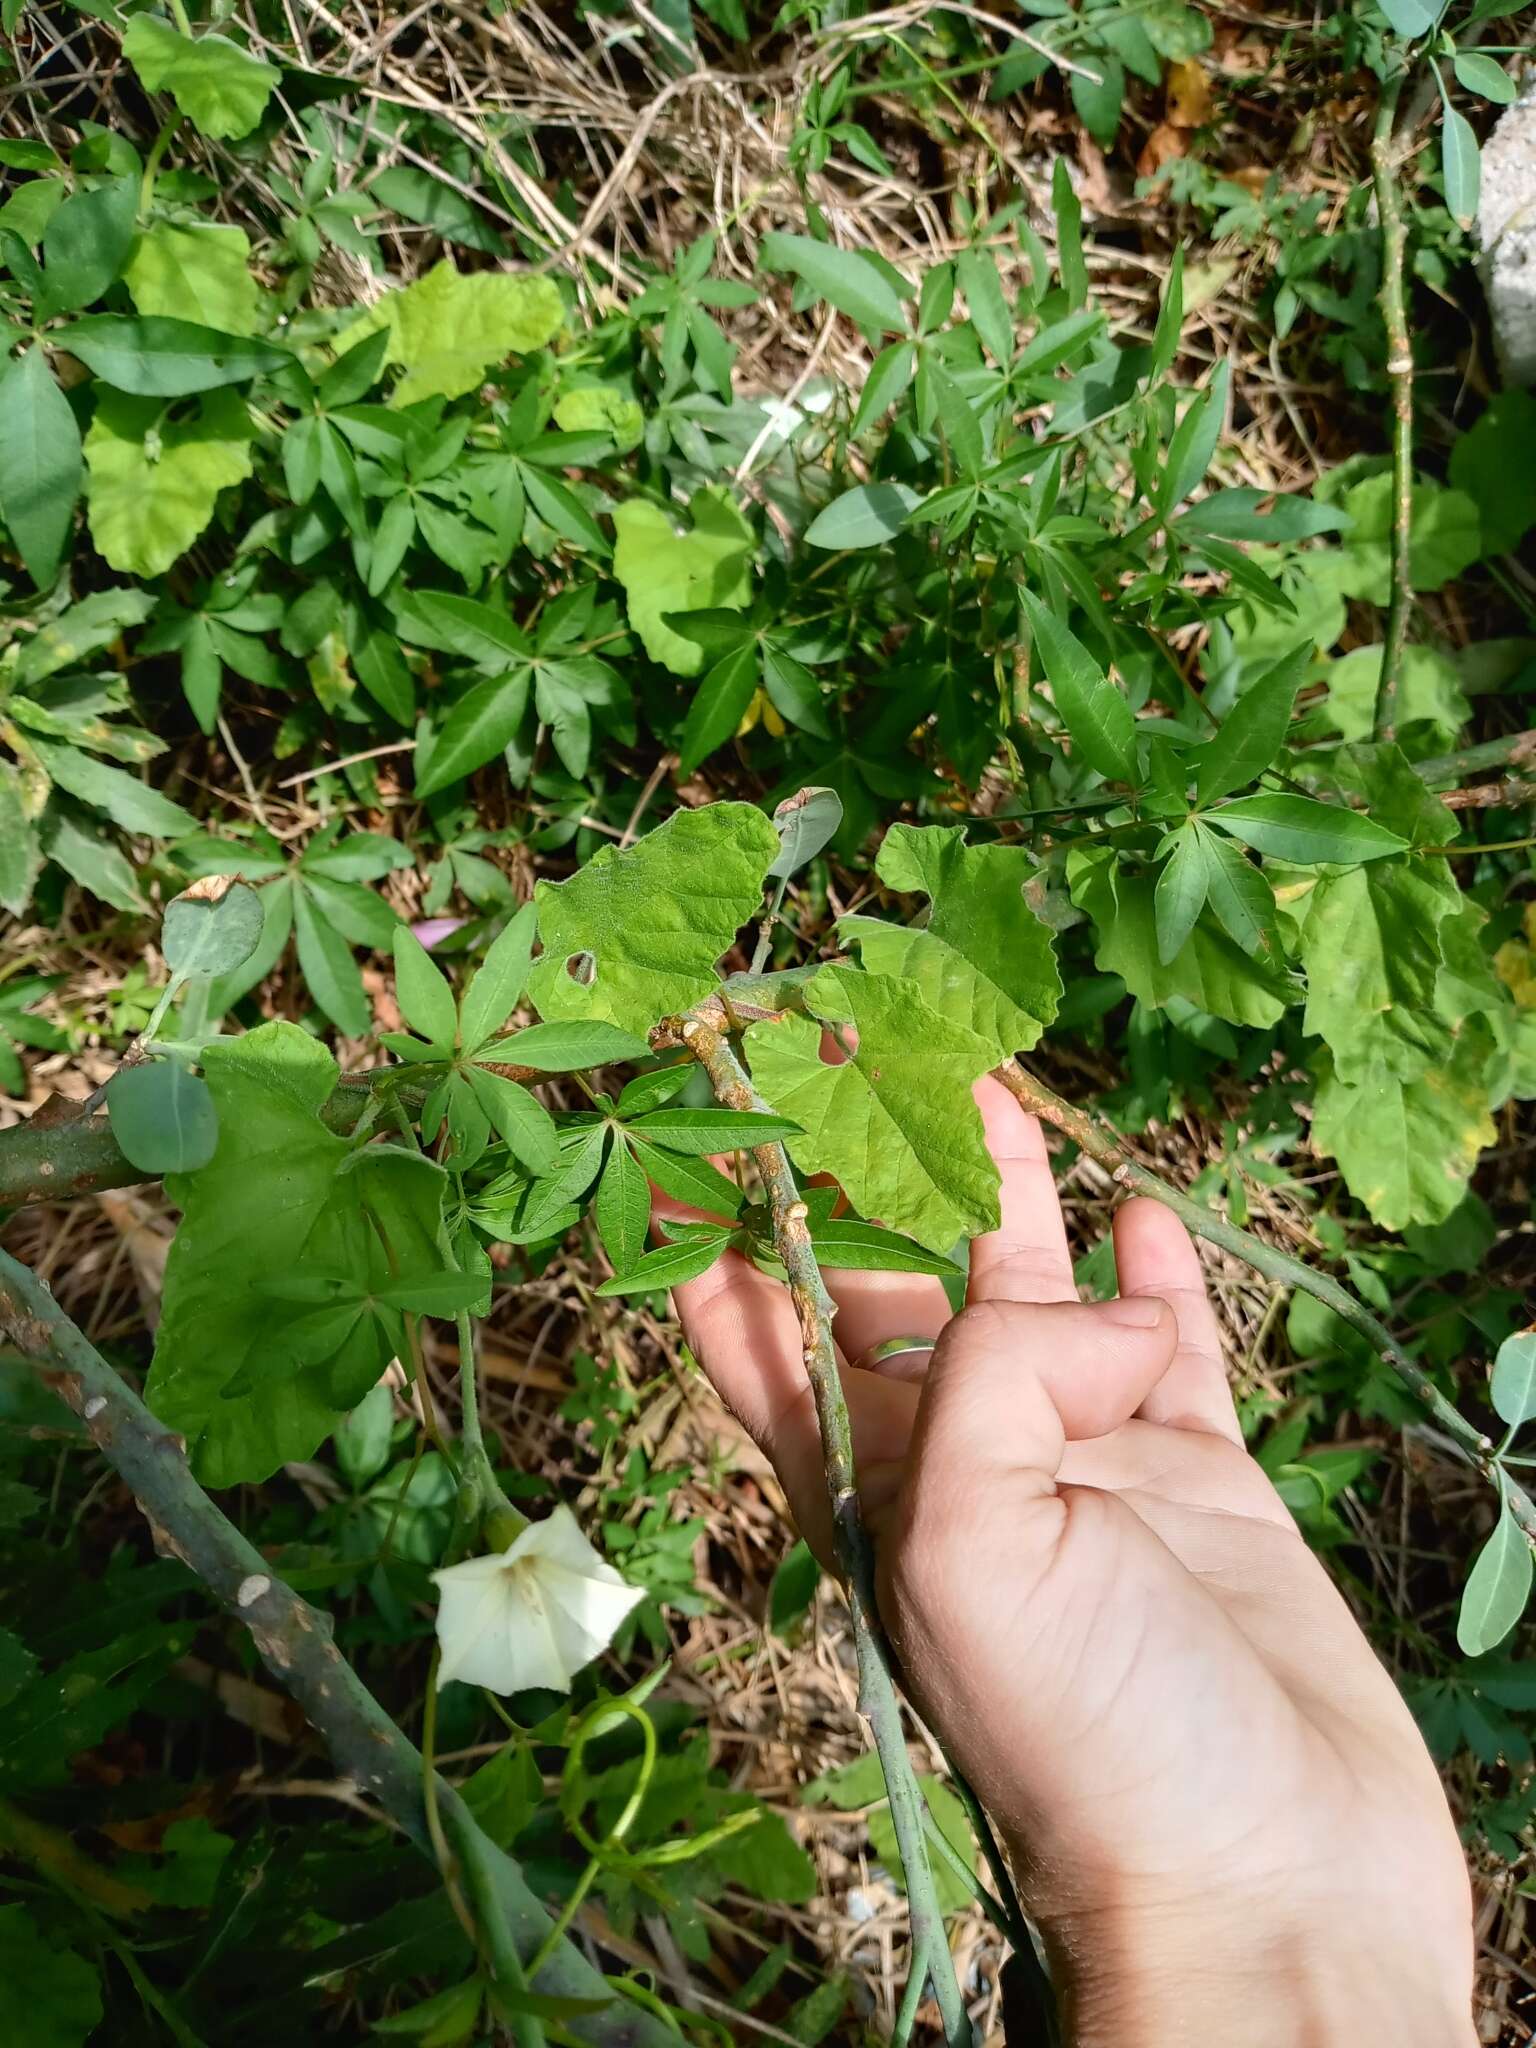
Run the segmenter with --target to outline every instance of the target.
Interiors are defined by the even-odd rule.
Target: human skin
[[[1197,1252],[1176,1217],[1147,1199],[1126,1202],[1113,1223],[1120,1299],[1081,1304],[1041,1129],[990,1079],[976,1089],[1001,1179],[1001,1229],[972,1245],[968,1305],[954,1317],[936,1280],[885,1274],[829,1274],[840,1356],[856,1361],[888,1337],[922,1335],[936,1345],[901,1376],[844,1368],[863,1502],[876,1538],[880,1610],[912,1698],[993,1817],[1050,1953],[1068,2038],[1078,2048],[1341,2048],[1390,2039],[1396,2048],[1469,2045],[1473,1947],[1467,1871],[1434,1767],[1398,1692],[1241,1438]],[[718,1390],[771,1460],[802,1530],[826,1563],[830,1540],[820,1446],[796,1318],[784,1287],[732,1253],[674,1296],[688,1341]]]

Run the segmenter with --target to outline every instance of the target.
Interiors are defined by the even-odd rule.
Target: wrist
[[[1213,2043],[1242,2043],[1244,2048],[1359,2048],[1364,2041],[1391,2040],[1395,2048],[1473,2048],[1470,1925],[1457,1929],[1417,1922],[1400,1897],[1388,1903],[1293,1900],[1282,1906],[1268,1900],[1223,1898],[1218,1878],[1206,1896],[1139,1908],[1133,1914],[1077,1913],[1044,1924],[1068,2043],[1073,2048],[1204,2048]]]

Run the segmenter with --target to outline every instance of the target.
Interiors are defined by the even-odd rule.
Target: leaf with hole
[[[601,1020],[643,1036],[664,1016],[690,1009],[719,985],[718,961],[761,905],[763,880],[780,847],[769,817],[752,805],[722,802],[697,811],[682,811],[628,848],[604,847],[565,883],[538,882],[536,896],[544,950],[530,978],[530,995],[546,1020]]]

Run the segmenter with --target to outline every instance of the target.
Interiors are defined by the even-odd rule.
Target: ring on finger
[[[857,1361],[857,1369],[874,1372],[893,1379],[912,1380],[921,1378],[926,1371],[935,1347],[935,1340],[924,1337],[909,1335],[889,1338],[870,1347]]]

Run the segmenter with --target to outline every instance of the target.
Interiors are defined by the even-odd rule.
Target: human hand
[[[935,1349],[900,1362],[911,1376],[845,1367],[862,1499],[877,1545],[880,1610],[913,1699],[989,1810],[1011,1851],[1026,1906],[1045,1933],[1073,2042],[1241,2044],[1262,2048],[1391,2039],[1402,2048],[1472,2041],[1470,1899],[1465,1867],[1432,1762],[1397,1691],[1240,1436],[1197,1254],[1181,1224],[1155,1201],[1127,1201],[1114,1218],[1119,1301],[1080,1304],[1041,1130],[993,1080],[976,1089],[1003,1184],[1001,1229],[972,1245],[968,1306],[953,1318],[937,1281],[890,1274],[828,1273],[841,1356],[856,1361],[896,1336],[932,1339]],[[722,1395],[772,1461],[807,1539],[827,1561],[829,1529],[820,1444],[795,1315],[784,1287],[733,1254],[675,1292],[687,1339]]]

